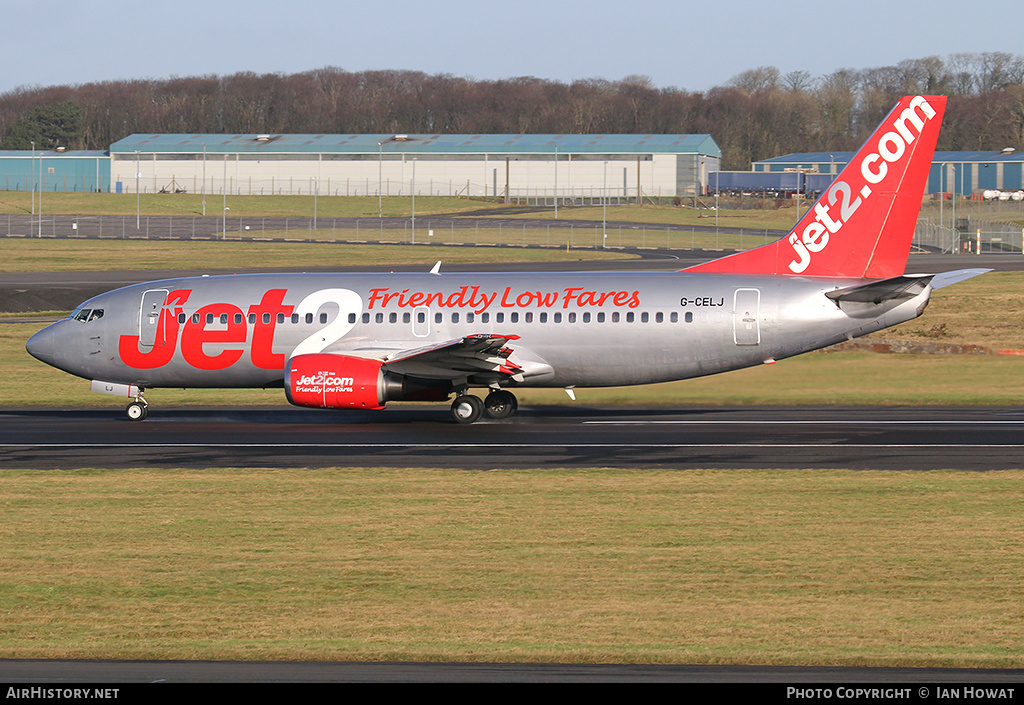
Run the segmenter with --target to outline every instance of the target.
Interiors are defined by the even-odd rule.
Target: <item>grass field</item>
[[[334,245],[307,243],[190,241],[184,242],[132,240],[69,240],[44,238],[0,240],[0,272],[103,271],[194,268],[223,270],[261,268],[377,266],[384,270],[390,266],[421,264],[427,272],[438,259],[445,263],[570,261],[632,258],[627,254],[591,250],[480,248],[464,248],[421,245]]]
[[[0,473],[0,504],[4,512],[0,559],[0,658],[403,660],[800,664],[975,667],[1024,666],[1019,548],[1024,539],[1019,497],[1024,473],[755,471],[551,470],[474,472],[437,469],[8,471]]]

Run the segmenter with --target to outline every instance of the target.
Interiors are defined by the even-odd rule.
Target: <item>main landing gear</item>
[[[470,424],[475,422],[485,415],[489,418],[496,419],[504,419],[513,415],[519,406],[514,394],[505,390],[494,390],[483,400],[473,395],[466,393],[459,394],[451,405],[451,414],[454,421],[461,424]]]

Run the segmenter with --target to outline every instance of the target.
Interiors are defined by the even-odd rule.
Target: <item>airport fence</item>
[[[748,249],[776,239],[784,233],[778,231],[665,225],[577,222],[550,222],[449,218],[386,218],[234,217],[130,216],[0,215],[0,229],[9,237],[177,240],[282,241],[537,247],[578,249],[627,248],[727,250]]]
[[[670,225],[549,221],[551,222],[456,218],[368,218],[129,216],[13,215],[0,215],[0,235],[11,237],[76,238],[80,239],[274,241],[567,248],[576,249],[632,248],[719,251],[736,251],[754,248],[784,236],[784,231]],[[952,253],[979,252],[1023,252],[1024,230],[1012,223],[997,223],[966,217],[957,219],[957,227],[939,224],[929,219],[918,220],[913,243],[921,251]]]
[[[1013,223],[995,222],[967,216],[957,217],[955,227],[936,223],[929,219],[918,220],[913,242],[917,248],[924,251],[948,253],[1020,252],[1024,252],[1024,229]]]

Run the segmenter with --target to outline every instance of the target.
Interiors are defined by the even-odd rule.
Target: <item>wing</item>
[[[347,354],[381,360],[387,369],[398,374],[427,379],[448,380],[454,384],[499,385],[524,382],[528,378],[542,378],[554,375],[553,367],[523,351],[509,345],[519,339],[517,335],[475,334],[424,347],[398,350],[366,348],[343,351]],[[523,358],[518,362],[508,359],[515,353]],[[329,351],[341,353],[341,349]]]

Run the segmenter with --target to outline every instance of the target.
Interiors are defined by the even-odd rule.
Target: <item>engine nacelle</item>
[[[341,355],[317,353],[294,356],[286,364],[284,385],[288,401],[294,405],[321,408],[340,408],[383,409],[386,401],[445,401],[452,390],[450,381],[412,378],[391,373],[384,369],[382,361]]]
[[[385,379],[381,361],[355,357],[327,354],[305,354],[291,358],[285,367],[285,389],[288,400],[293,405],[323,408],[346,408],[383,409],[387,399]]]

